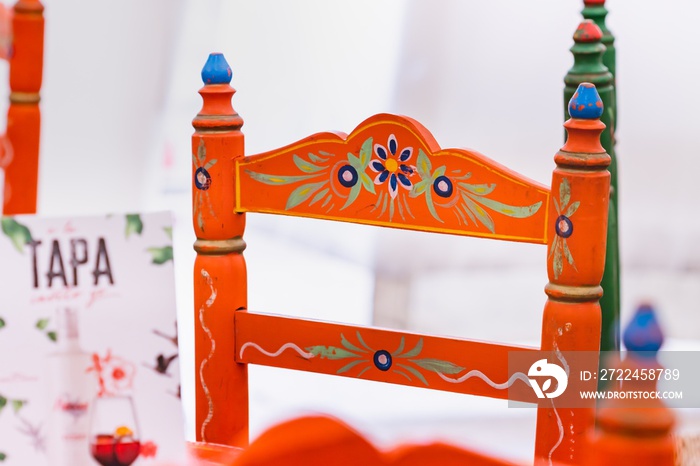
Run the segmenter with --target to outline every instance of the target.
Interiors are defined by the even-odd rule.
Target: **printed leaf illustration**
[[[56,342],[57,340],[57,332],[53,331],[49,331],[51,332],[47,332],[47,336],[51,341]]]
[[[172,246],[166,246],[158,248],[154,247],[146,249],[151,254],[152,258],[152,263],[157,265],[161,265],[169,261],[173,260],[173,250]]]
[[[131,234],[135,233],[140,235],[143,230],[143,223],[139,214],[126,214],[126,224],[125,235],[127,239]]]
[[[18,413],[27,402],[26,400],[20,400],[14,399],[16,400],[12,400],[12,406],[15,413],[16,414]]]
[[[171,241],[173,238],[172,231],[172,227],[163,227],[163,229],[166,234]]]
[[[8,400],[8,399],[2,395],[0,395],[0,413],[7,404]]]
[[[49,319],[48,318],[44,318],[38,320],[35,325],[37,329],[41,330],[45,330],[47,327],[49,323]]]
[[[0,329],[4,328],[6,325],[6,323],[4,319],[2,318],[0,318]]]
[[[33,241],[30,231],[27,227],[19,223],[12,217],[3,217],[0,221],[2,231],[12,242],[15,248],[18,252],[23,253],[24,251],[24,245],[28,244]]]
[[[5,453],[1,452],[0,453],[0,461],[4,462],[7,458],[7,455]]]

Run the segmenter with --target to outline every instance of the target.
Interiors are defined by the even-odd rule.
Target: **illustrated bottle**
[[[89,443],[89,417],[90,405],[96,393],[97,386],[94,375],[87,371],[91,365],[90,355],[81,349],[79,342],[78,315],[75,309],[66,308],[58,311],[58,329],[57,350],[47,357],[47,372],[48,380],[50,417],[48,435],[48,444],[49,464],[53,466],[94,466],[95,462],[90,456]]]

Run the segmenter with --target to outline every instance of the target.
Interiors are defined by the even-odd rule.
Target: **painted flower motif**
[[[406,337],[402,336],[399,344],[395,351],[391,352],[385,349],[376,350],[367,345],[358,330],[356,337],[359,345],[353,344],[341,333],[341,347],[329,346],[315,346],[306,348],[311,357],[317,357],[321,359],[338,360],[351,360],[335,372],[339,374],[359,370],[355,376],[359,378],[373,367],[382,372],[393,372],[411,381],[413,377],[421,381],[424,385],[429,386],[428,382],[421,370],[438,374],[448,374],[453,375],[462,372],[464,368],[448,361],[444,361],[431,358],[419,358],[423,348],[423,338],[419,339],[413,348],[407,351],[405,349]]]
[[[398,149],[398,143],[394,133],[388,137],[387,148],[380,144],[374,144],[374,155],[378,158],[371,160],[370,167],[374,172],[378,173],[374,180],[375,184],[379,185],[384,183],[388,180],[389,193],[392,199],[396,198],[399,185],[408,190],[412,189],[413,185],[410,178],[414,173],[415,169],[405,163],[410,160],[413,154],[413,147],[407,147],[400,151]]]
[[[134,378],[136,370],[134,364],[118,356],[112,355],[111,350],[107,350],[105,357],[102,357],[95,352],[92,356],[93,365],[87,371],[96,373],[99,387],[98,396],[107,396],[119,393],[132,388]]]
[[[563,178],[559,187],[559,201],[553,197],[553,201],[557,215],[554,226],[556,235],[551,244],[549,256],[552,260],[553,271],[555,279],[559,278],[563,271],[565,257],[568,263],[576,270],[575,262],[567,243],[567,239],[573,235],[574,231],[574,224],[571,218],[578,209],[580,205],[580,200],[570,204],[570,185],[567,179]]]

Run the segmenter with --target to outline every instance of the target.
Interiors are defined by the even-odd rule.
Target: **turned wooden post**
[[[575,45],[571,48],[574,58],[574,65],[565,76],[564,102],[569,102],[577,87],[582,81],[589,81],[596,85],[605,109],[601,121],[607,126],[601,135],[601,144],[612,159],[609,169],[611,176],[611,192],[608,219],[606,261],[602,284],[604,292],[601,302],[602,315],[601,350],[606,351],[619,350],[620,330],[619,326],[620,304],[620,275],[617,212],[617,179],[614,140],[615,116],[615,96],[613,82],[613,76],[603,63],[603,55],[606,49],[602,42],[603,34],[600,28],[590,20],[585,20],[579,26],[574,35]]]
[[[38,171],[39,159],[40,119],[39,101],[42,81],[44,33],[43,7],[39,0],[20,0],[14,5],[12,25],[13,40],[10,55],[10,103],[7,120],[7,137],[13,153],[13,159],[6,169],[3,214],[7,215],[35,213],[37,208]]]
[[[601,29],[602,37],[601,41],[606,48],[602,58],[603,63],[613,76],[613,87],[615,88],[613,102],[613,119],[616,123],[616,127],[612,128],[613,133],[617,127],[618,119],[616,96],[616,57],[615,38],[607,26],[606,19],[608,11],[605,5],[605,0],[584,0],[584,7],[582,11],[582,16],[587,19],[591,20]],[[613,144],[615,139],[613,134]]]
[[[248,390],[246,365],[234,362],[235,344],[234,313],[247,305],[246,265],[242,253],[246,245],[242,238],[245,226],[245,215],[234,213],[235,201],[235,160],[244,156],[244,137],[240,130],[244,121],[232,108],[231,99],[235,91],[229,84],[232,77],[231,70],[222,54],[211,54],[202,71],[204,86],[199,92],[203,99],[203,107],[193,121],[195,132],[192,138],[193,183],[193,222],[197,239],[194,245],[197,255],[194,266],[195,286],[194,294],[196,411],[196,432],[198,441],[245,447],[248,442]]]
[[[671,433],[674,423],[674,416],[670,409],[664,405],[663,401],[655,398],[622,398],[606,400],[600,404],[597,415],[597,429],[590,434],[589,464],[600,466],[632,465],[637,466],[670,466],[674,464],[675,446]],[[651,306],[644,305],[639,308],[624,334],[624,342],[627,349],[627,357],[618,364],[618,368],[631,373],[660,369],[656,355],[663,341],[663,336]],[[614,391],[621,392],[653,393],[657,391],[657,378],[644,380],[641,378],[626,380]]]
[[[548,232],[548,283],[545,289],[548,297],[543,316],[541,349],[551,353],[555,363],[565,368],[569,367],[563,352],[589,352],[594,360],[599,348],[601,315],[599,301],[602,291],[600,284],[604,268],[610,175],[607,169],[611,159],[600,144],[600,135],[606,126],[599,120],[605,109],[593,83],[582,83],[568,104],[571,117],[564,125],[568,133],[568,140],[554,158],[557,166],[553,172]],[[543,400],[538,411],[535,453],[535,464],[549,464],[553,461],[565,464],[581,464],[583,452],[585,433],[593,423],[595,401],[581,403],[578,408],[558,407],[559,398]]]

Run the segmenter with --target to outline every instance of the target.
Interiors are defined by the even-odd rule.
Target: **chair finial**
[[[204,84],[230,84],[232,77],[232,71],[223,54],[221,53],[211,53],[208,58],[202,70],[201,74],[202,80]]]
[[[584,0],[584,5],[589,6],[604,6],[605,4],[605,0]]]
[[[597,42],[601,40],[603,36],[602,30],[590,19],[586,19],[581,22],[575,32],[573,38],[576,43],[586,43]]]
[[[637,354],[652,356],[656,355],[662,344],[664,338],[654,310],[650,304],[642,304],[637,310],[632,320],[624,331],[623,338],[624,344],[628,351]]]
[[[579,85],[576,91],[570,100],[568,105],[569,113],[572,118],[593,120],[601,117],[603,113],[603,104],[595,86],[587,81]]]

